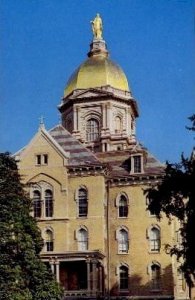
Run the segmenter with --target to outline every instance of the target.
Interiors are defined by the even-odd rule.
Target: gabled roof
[[[49,133],[62,148],[65,152],[69,152],[70,156],[68,161],[68,165],[72,166],[87,165],[100,165],[101,163],[97,157],[89,150],[86,148],[75,138],[61,125],[58,125],[49,131]]]
[[[40,124],[39,130],[38,131],[28,144],[24,147],[15,153],[13,156],[17,160],[18,157],[24,153],[25,153],[26,150],[33,145],[37,138],[37,137],[42,136],[56,149],[58,153],[59,153],[66,159],[70,158],[69,157],[69,153],[62,148],[59,143],[57,143],[55,139],[49,133],[45,128],[44,124]]]

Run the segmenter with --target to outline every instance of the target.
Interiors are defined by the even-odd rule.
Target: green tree
[[[148,209],[156,214],[159,219],[162,217],[162,213],[166,214],[170,221],[171,221],[174,216],[180,223],[181,228],[180,233],[182,238],[180,246],[176,245],[172,246],[166,245],[167,249],[171,255],[176,255],[178,260],[182,258],[181,270],[183,271],[189,285],[192,285],[195,278],[195,258],[194,260],[195,250],[194,234],[195,228],[195,150],[193,150],[192,155],[188,158],[181,157],[181,162],[177,164],[166,163],[165,173],[160,184],[150,188],[145,191],[147,197],[149,201]],[[195,130],[195,114],[189,118],[192,123],[192,127],[186,127],[190,130]]]
[[[9,300],[58,300],[62,299],[62,290],[55,280],[51,271],[40,259],[39,254],[43,246],[43,243],[39,229],[34,218],[30,216],[31,206],[31,202],[27,195],[21,182],[16,163],[14,159],[10,157],[8,153],[2,153],[0,156],[0,299]]]

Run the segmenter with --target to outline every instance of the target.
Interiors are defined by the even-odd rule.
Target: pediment
[[[103,91],[97,88],[97,89],[78,90],[77,90],[71,95],[70,99],[76,99],[89,98],[106,97],[111,94],[109,92]]]

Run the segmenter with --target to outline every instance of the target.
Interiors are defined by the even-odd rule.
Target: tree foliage
[[[188,158],[186,158],[182,155],[180,163],[176,164],[167,163],[164,176],[161,183],[157,186],[150,188],[145,191],[147,197],[149,201],[148,209],[157,215],[157,218],[161,218],[164,212],[171,222],[174,217],[178,220],[180,225],[181,243],[180,245],[167,246],[169,249],[171,255],[176,255],[178,260],[181,262],[181,268],[189,284],[192,284],[195,278],[195,261],[194,257],[195,253],[195,241],[194,237],[195,223],[195,152],[193,149],[192,155]],[[192,127],[189,127],[190,130],[195,130],[195,114],[189,118],[192,122]]]
[[[2,153],[0,156],[0,299],[9,300],[60,300],[62,295],[61,289],[55,280],[51,271],[40,259],[39,255],[43,245],[41,235],[34,218],[30,216],[31,202],[27,195],[21,182],[16,163],[14,159],[10,157],[8,153]]]

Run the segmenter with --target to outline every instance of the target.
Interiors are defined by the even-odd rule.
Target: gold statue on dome
[[[102,20],[99,14],[98,13],[93,21],[91,21],[93,34],[95,39],[102,39],[102,33],[103,29]]]

